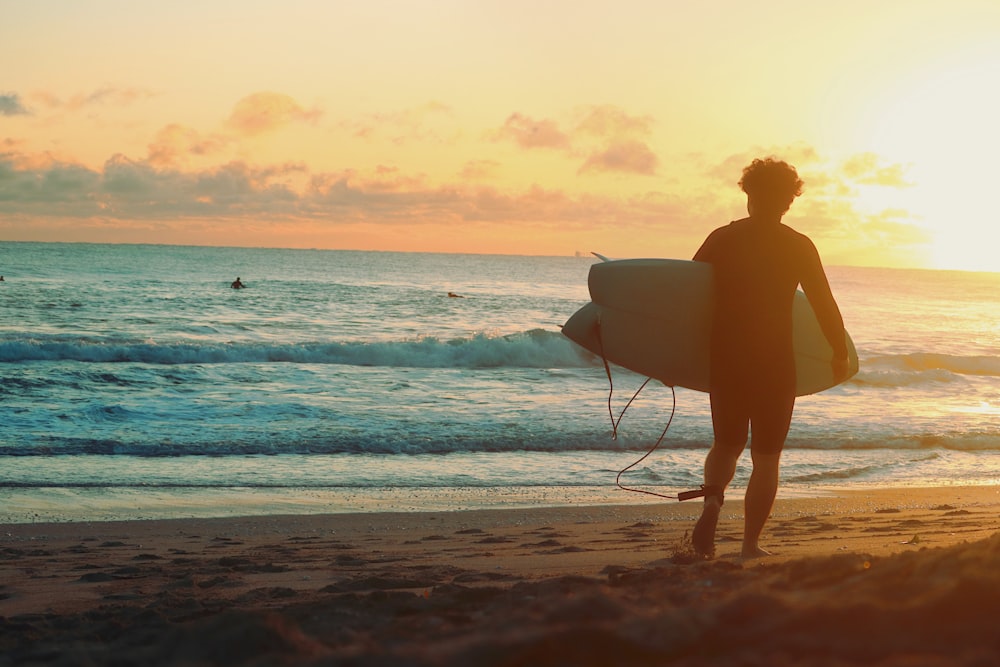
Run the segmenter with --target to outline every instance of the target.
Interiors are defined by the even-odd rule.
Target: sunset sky
[[[775,155],[797,166],[807,186],[785,221],[814,238],[826,263],[1000,271],[1000,217],[993,199],[1000,180],[1000,4],[997,0],[685,1],[659,0],[281,0],[137,2],[133,0],[0,0],[0,240],[127,242],[561,255],[594,250],[613,256],[690,257],[712,228],[744,215],[745,201],[736,184],[743,166],[756,156]]]

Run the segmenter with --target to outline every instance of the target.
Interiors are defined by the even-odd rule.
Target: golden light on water
[[[973,406],[959,407],[953,408],[951,412],[981,415],[1000,415],[1000,405],[996,405],[984,402],[981,402]]]

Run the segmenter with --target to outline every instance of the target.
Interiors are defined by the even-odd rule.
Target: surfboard
[[[592,265],[588,279],[591,301],[572,315],[562,328],[562,333],[579,345],[612,363],[666,384],[707,392],[709,387],[712,286],[712,266],[706,263],[673,259],[644,259],[610,260],[598,255],[603,261]],[[817,393],[837,385],[831,365],[833,352],[804,293],[797,289],[793,305],[793,340],[797,379],[796,394],[800,396]],[[857,373],[859,365],[856,349],[848,333],[849,377]]]

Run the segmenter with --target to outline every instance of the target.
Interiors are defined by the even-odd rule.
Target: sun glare
[[[1000,101],[993,89],[993,82],[1000,67],[1000,51],[994,46],[988,54],[979,49],[962,61],[942,62],[928,68],[922,76],[910,78],[885,94],[869,140],[872,150],[885,160],[904,165],[910,187],[900,190],[901,204],[934,238],[930,258],[934,268],[1000,271],[1000,251],[996,243],[1000,236],[995,210],[996,165],[1000,149],[1000,133],[997,129],[997,120],[1000,116]]]

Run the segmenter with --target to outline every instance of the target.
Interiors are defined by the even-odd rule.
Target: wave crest
[[[310,342],[290,344],[248,343],[167,343],[68,339],[0,341],[0,363],[18,363],[40,361],[72,361],[96,363],[139,363],[167,365],[231,363],[300,363],[384,367],[443,368],[494,368],[509,367],[532,368],[580,368],[594,365],[594,358],[556,332],[537,329],[504,336],[477,334],[470,337],[445,340],[433,337],[402,341],[372,342]]]
[[[911,353],[899,355],[885,355],[866,358],[862,360],[859,373],[851,380],[855,383],[874,386],[891,387],[910,386],[929,383],[944,383],[960,381],[966,376],[1000,377],[1000,357],[981,355],[967,356],[932,353]]]

